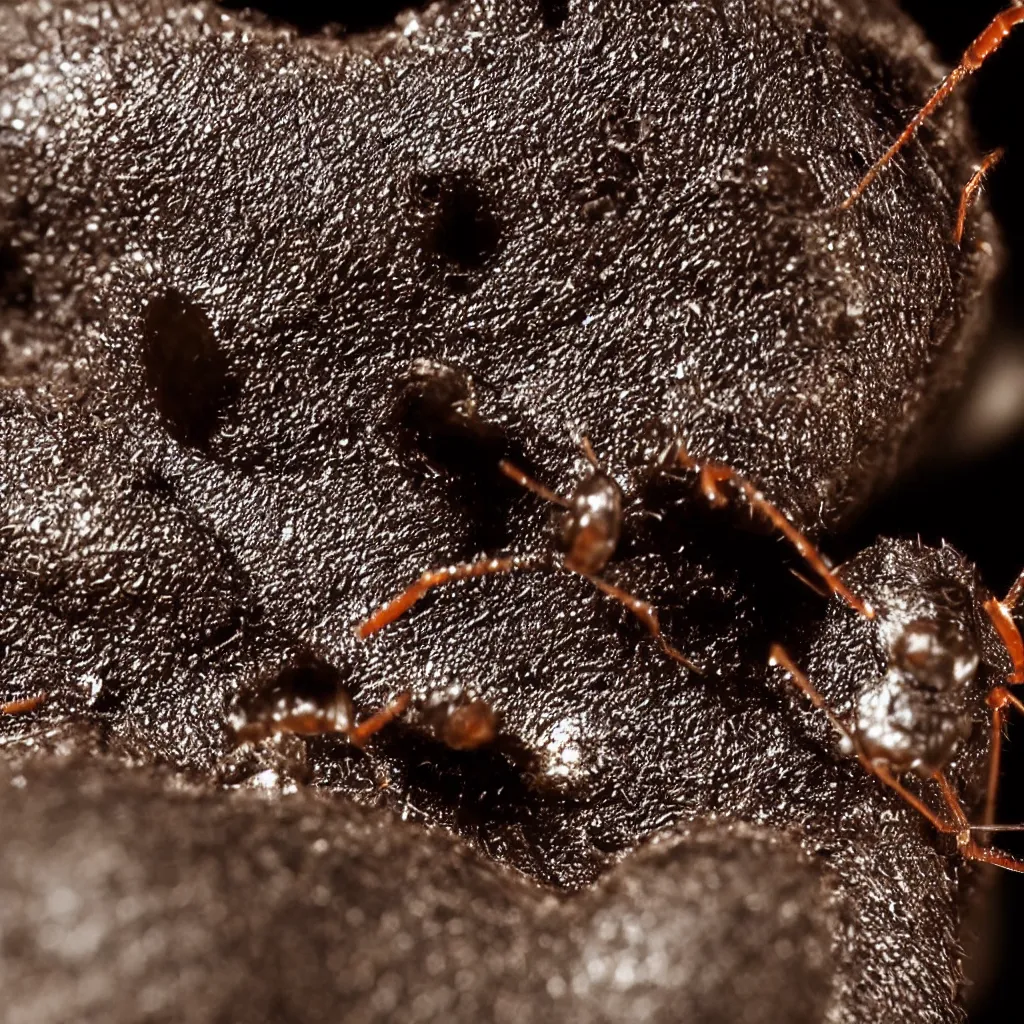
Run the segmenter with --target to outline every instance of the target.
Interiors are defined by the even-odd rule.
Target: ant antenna
[[[677,456],[678,463],[686,469],[699,473],[700,488],[704,496],[713,507],[720,508],[729,503],[721,485],[728,482],[740,491],[753,509],[761,513],[790,543],[819,577],[830,592],[841,598],[853,609],[867,619],[873,619],[876,613],[869,603],[851,592],[833,570],[829,562],[802,532],[748,480],[730,467],[721,463],[701,462],[692,458],[681,444]]]
[[[400,693],[386,706],[359,725],[351,728],[347,733],[347,739],[353,746],[362,747],[376,733],[402,714],[408,708],[411,698],[411,691],[405,690]]]
[[[871,167],[848,197],[842,203],[840,209],[849,209],[871,184],[880,172],[913,137],[924,122],[950,95],[962,81],[979,69],[987,59],[999,49],[1014,28],[1024,20],[1024,7],[1020,6],[1020,0],[1015,0],[1014,5],[997,15],[985,29],[971,44],[965,52],[960,62],[943,81],[883,156]]]
[[[960,246],[962,241],[968,212],[973,203],[986,175],[1003,157],[1005,150],[1001,147],[989,153],[983,158],[982,162],[963,189],[958,212],[957,220],[952,239],[955,245]]]
[[[780,645],[776,644],[770,649],[769,664],[783,668],[794,683],[816,708],[824,712],[834,727],[849,745],[862,767],[898,795],[929,822],[938,832],[956,836],[958,850],[965,859],[992,864],[1017,873],[1024,873],[1024,862],[1004,853],[979,844],[971,834],[980,827],[971,826],[960,802],[944,773],[938,770],[932,776],[953,819],[952,824],[938,815],[913,793],[907,789],[884,763],[872,760],[865,754],[854,733],[831,708],[823,697]],[[1012,831],[1014,827],[982,826],[979,830]]]
[[[0,705],[0,715],[14,715],[26,713],[36,710],[41,705],[45,702],[48,697],[48,692],[43,691],[31,697],[14,700]]]

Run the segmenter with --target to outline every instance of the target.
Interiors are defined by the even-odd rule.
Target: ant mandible
[[[498,466],[508,478],[537,496],[564,509],[559,538],[564,553],[559,563],[550,553],[516,556],[485,557],[471,562],[455,564],[422,573],[419,578],[354,628],[358,639],[366,639],[400,617],[431,590],[443,585],[481,576],[560,567],[584,577],[600,591],[618,602],[637,618],[657,641],[666,655],[699,674],[703,670],[664,638],[657,612],[651,604],[602,578],[601,574],[617,548],[623,520],[623,493],[617,482],[600,464],[588,439],[584,437],[580,444],[591,470],[579,481],[570,499],[564,498],[530,477],[508,460],[502,460]]]
[[[973,832],[1011,830],[993,825],[1005,711],[1011,705],[1024,713],[1024,703],[1002,684],[991,687],[984,700],[991,715],[992,738],[984,825],[972,826],[945,772],[970,730],[979,695],[973,683],[983,655],[983,630],[988,623],[1008,655],[1012,669],[1005,679],[1008,685],[1024,684],[1024,641],[1011,613],[1024,593],[1024,572],[1002,601],[979,586],[975,571],[949,547],[937,551],[896,541],[879,541],[872,550],[881,561],[853,588],[844,578],[863,572],[855,559],[835,572],[813,544],[747,480],[725,464],[696,461],[681,448],[677,461],[682,468],[699,473],[701,493],[716,507],[728,503],[727,486],[740,494],[782,532],[827,587],[855,614],[839,609],[823,638],[823,662],[838,677],[836,648],[858,652],[851,660],[855,696],[848,717],[838,714],[781,645],[772,645],[769,663],[782,668],[816,708],[824,713],[840,736],[842,752],[856,757],[864,769],[890,788],[942,833],[955,835],[960,853],[966,858],[1024,873],[1024,861],[977,843]],[[944,819],[905,786],[898,777],[909,772],[936,783],[951,819]],[[879,652],[885,669],[880,677],[860,678],[865,648]]]
[[[850,208],[881,172],[913,137],[924,122],[946,100],[962,81],[978,70],[1002,45],[1016,26],[1024,22],[1024,0],[1015,0],[1013,5],[997,15],[967,49],[959,63],[940,84],[890,147],[872,166],[841,205],[842,210]],[[953,239],[955,244],[959,244],[962,238],[968,209],[985,175],[1003,155],[1003,150],[997,149],[986,156],[981,165],[963,189]]]

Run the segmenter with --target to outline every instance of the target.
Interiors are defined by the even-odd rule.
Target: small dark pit
[[[417,209],[416,220],[424,225],[424,246],[428,252],[437,256],[458,272],[446,274],[455,290],[467,291],[470,281],[466,273],[482,269],[499,249],[501,241],[501,226],[492,207],[492,200],[486,189],[469,174],[459,173],[416,176],[410,186]]]
[[[0,306],[8,307],[26,312],[30,310],[34,304],[34,290],[32,280],[19,251],[10,242],[0,242]]]
[[[238,387],[226,355],[219,347],[216,335],[207,316],[198,305],[174,289],[150,302],[145,312],[141,356],[144,379],[168,431],[179,443],[206,451],[219,422],[237,397]]]
[[[569,13],[569,0],[541,0],[540,4],[543,22],[546,27],[553,30],[561,28],[567,20]]]

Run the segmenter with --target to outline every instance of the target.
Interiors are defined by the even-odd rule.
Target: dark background
[[[948,540],[976,562],[993,590],[1004,593],[1024,565],[1024,533],[1016,498],[1019,470],[1024,464],[1024,252],[1024,204],[1017,183],[1024,180],[1024,118],[1021,114],[1024,78],[1018,69],[1024,57],[1024,26],[967,85],[978,143],[983,151],[1003,145],[1007,155],[988,181],[988,198],[1003,231],[1007,260],[994,307],[989,343],[962,408],[935,442],[920,469],[905,477],[868,512],[848,537],[835,540],[833,554],[849,554],[881,533],[921,538],[928,543]],[[966,971],[973,980],[971,1024],[987,1024],[1020,1019],[1018,966],[1013,955],[1024,935],[1024,877],[986,869],[982,876],[978,910],[968,930]],[[254,6],[305,31],[316,31],[331,21],[356,30],[387,24],[396,12],[413,4],[386,0],[336,0],[328,5],[311,0],[227,0],[226,6]],[[946,62],[954,65],[972,40],[1009,0],[977,0],[972,5],[955,0],[905,0],[904,8],[923,25]],[[1000,810],[1002,821],[1024,823],[1024,722],[1011,722]],[[1024,856],[1024,835],[1008,838],[1003,845]]]

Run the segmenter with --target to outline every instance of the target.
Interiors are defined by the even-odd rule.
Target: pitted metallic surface
[[[688,1006],[694,1020],[944,1022],[960,1019],[957,864],[922,822],[837,751],[834,735],[765,664],[769,643],[782,641],[843,710],[862,692],[879,642],[791,579],[785,548],[743,529],[747,516],[706,510],[691,477],[655,472],[655,459],[679,428],[693,454],[733,462],[812,531],[836,524],[897,466],[964,369],[980,295],[992,271],[991,226],[980,212],[962,251],[948,243],[957,192],[971,161],[957,103],[908,151],[898,183],[882,181],[849,216],[829,211],[937,75],[915,31],[885,4],[802,2],[576,3],[555,29],[547,5],[497,0],[421,11],[393,32],[347,40],[298,37],[204,7],[83,3],[0,5],[0,332],[5,389],[0,401],[2,699],[50,691],[33,717],[0,717],[2,733],[70,731],[74,747],[133,760],[136,773],[34,760],[1,789],[8,858],[5,932],[27,937],[4,956],[6,1007],[27,1020],[181,1018],[211,1022],[227,1011],[213,973],[222,957],[241,1020],[320,1020],[340,1000],[357,1020],[431,1019],[438,998],[457,1019],[673,1020]],[[543,551],[548,512],[495,471],[503,453],[564,495],[588,468],[576,442],[585,433],[627,494],[627,520],[607,577],[657,605],[669,639],[708,670],[702,678],[667,660],[641,628],[576,574],[542,571],[472,581],[442,590],[363,644],[350,627],[425,568],[495,550]],[[313,655],[336,669],[363,716],[408,686],[418,707],[439,695],[485,699],[501,718],[493,749],[453,752],[413,720],[386,729],[362,752],[331,736],[233,750],[230,709],[284,665]],[[968,789],[982,769],[981,699],[1004,663],[988,640],[965,696],[973,729],[953,776]],[[53,952],[54,910],[30,901],[51,887],[100,940]],[[153,960],[86,953],[138,941],[182,952],[181,985]],[[476,938],[434,961],[438,914]],[[299,821],[307,813],[334,838],[314,870]],[[193,787],[169,796],[153,765],[186,773]],[[75,875],[91,848],[105,866],[101,880]],[[125,926],[109,914],[123,900],[148,907]],[[270,790],[266,801],[216,787]],[[882,543],[850,568],[885,558]]]

